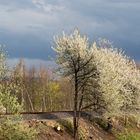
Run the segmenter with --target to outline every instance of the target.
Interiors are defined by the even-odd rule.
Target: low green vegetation
[[[140,140],[140,133],[136,132],[138,133],[131,131],[130,132],[128,131],[124,133],[119,133],[117,136],[117,140]]]
[[[85,130],[84,132],[83,128],[79,127],[78,134],[78,136],[79,140],[87,140],[87,136],[85,134]]]
[[[71,120],[65,119],[61,119],[57,120],[57,121],[65,131],[72,135],[74,130],[73,125]],[[86,140],[85,132],[84,131],[82,127],[79,127],[78,134],[78,136],[79,140]]]
[[[60,127],[64,128],[68,133],[72,134],[73,132],[73,126],[71,121],[69,120],[64,119],[60,119],[56,121],[62,126]]]
[[[35,137],[37,133],[35,129],[34,128],[30,128],[28,124],[22,122],[22,116],[18,114],[22,109],[22,103],[21,105],[18,101],[18,98],[16,97],[16,93],[19,89],[18,85],[12,82],[12,77],[10,81],[11,82],[7,82],[7,78],[10,78],[11,76],[9,72],[7,72],[6,61],[6,56],[3,50],[1,48],[0,50],[0,81],[1,79],[0,84],[0,140],[35,140]],[[4,117],[6,116],[3,115],[7,113],[12,113],[13,115]]]
[[[13,120],[13,118],[7,118],[4,120],[0,121],[0,140],[35,140],[35,137],[37,133],[35,129],[33,128],[29,128],[28,124],[24,123],[20,121],[17,121],[17,117],[16,120]]]

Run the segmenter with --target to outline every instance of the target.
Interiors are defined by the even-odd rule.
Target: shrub
[[[10,90],[7,90],[7,92],[3,93],[0,91],[0,105],[1,103],[0,113],[15,113],[13,114],[20,112],[22,109],[22,105],[19,104],[18,101],[17,97],[15,95],[11,95]]]
[[[35,134],[37,133],[34,128],[30,128],[27,124],[23,123],[21,119],[23,117],[17,114],[22,110],[22,106],[23,105],[19,104],[18,99],[15,95],[19,89],[21,87],[16,86],[16,84],[10,79],[11,77],[11,73],[7,73],[9,72],[7,68],[8,68],[6,64],[6,54],[0,45],[0,114],[11,113],[16,114],[18,115],[11,115],[7,117],[0,115],[0,140],[32,140],[35,138]]]
[[[86,140],[87,139],[85,133],[85,131],[80,127],[79,126],[78,135],[79,140]]]
[[[57,122],[63,127],[65,128],[68,133],[73,133],[73,126],[71,121],[63,119],[59,119]]]
[[[67,132],[71,134],[72,134],[73,130],[73,126],[71,121],[69,120],[64,120],[60,119],[59,121],[58,119],[58,122],[61,126],[62,124],[62,128],[63,126]],[[80,127],[79,126],[78,135],[79,140],[86,140],[86,138],[84,130]]]
[[[108,126],[108,123],[106,119],[104,118],[100,118],[96,117],[98,118],[93,118],[89,121],[97,123],[102,129],[107,130]]]
[[[0,139],[3,140],[34,140],[37,133],[35,129],[33,128],[28,128],[30,127],[26,124],[20,121],[15,121],[14,122],[14,118],[10,119],[12,118],[6,118],[2,120],[1,119],[0,128]],[[15,119],[17,120],[17,118]]]

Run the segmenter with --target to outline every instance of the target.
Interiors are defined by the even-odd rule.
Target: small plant
[[[63,120],[61,119],[57,121],[61,126],[62,124],[62,128],[63,126],[67,132],[72,134],[73,132],[73,127],[72,122],[68,120]]]
[[[84,130],[80,127],[79,126],[78,135],[79,140],[87,140]]]
[[[96,118],[95,117],[94,122],[98,124],[102,129],[107,130],[108,126],[108,124],[106,120],[102,118]]]
[[[63,120],[61,119],[57,121],[61,126],[62,124],[62,128],[63,126],[64,128],[68,133],[73,134],[73,130],[74,132],[72,122],[69,120]],[[86,138],[84,130],[80,127],[79,126],[78,135],[79,140],[86,140]]]

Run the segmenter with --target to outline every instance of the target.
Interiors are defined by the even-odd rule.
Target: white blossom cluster
[[[75,30],[73,34],[69,35],[68,35],[63,32],[63,34],[60,38],[59,36],[55,37],[55,42],[57,47],[53,47],[53,48],[57,54],[57,60],[56,60],[59,65],[60,63],[60,69],[67,75],[69,75],[73,73],[74,66],[77,67],[86,61],[87,58],[88,60],[89,54],[88,56],[88,51],[86,53],[86,50],[88,50],[88,39],[85,36],[83,37],[82,38],[78,30]]]

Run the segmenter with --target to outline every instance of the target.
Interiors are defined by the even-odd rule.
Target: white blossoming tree
[[[96,91],[102,96],[99,97],[103,100],[98,105],[101,110],[97,110],[99,111],[103,111],[102,113],[116,114],[121,113],[131,113],[136,111],[140,104],[139,102],[140,98],[140,72],[136,67],[135,63],[128,58],[122,51],[115,48],[113,48],[112,44],[108,41],[104,39],[100,40],[98,44],[93,46],[91,49],[92,54],[94,57],[94,62],[96,62],[96,66],[99,73],[99,79],[97,80],[99,87],[95,87]],[[93,95],[95,94],[97,93],[93,93]]]
[[[57,54],[57,59],[56,61],[58,65],[59,63],[59,69],[62,74],[70,78],[73,84],[74,88],[74,117],[73,121],[74,127],[74,137],[77,138],[80,114],[81,108],[82,110],[83,101],[85,97],[86,93],[87,83],[89,83],[89,79],[93,76],[93,72],[91,71],[96,71],[96,68],[92,65],[90,65],[92,60],[92,55],[89,54],[89,47],[88,40],[85,36],[81,36],[78,30],[75,30],[72,34],[68,35],[67,36],[64,32],[62,36],[59,36],[55,38],[55,47],[53,48]]]

